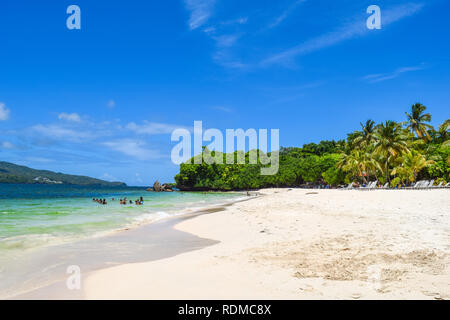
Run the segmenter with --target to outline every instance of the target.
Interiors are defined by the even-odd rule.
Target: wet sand
[[[81,268],[82,280],[90,272],[103,268],[129,263],[133,263],[163,259],[216,244],[218,241],[203,238],[174,229],[174,225],[191,218],[224,210],[226,205],[200,210],[196,212],[169,218],[133,229],[125,229],[108,236],[57,246],[47,247],[37,251],[32,256],[28,256],[22,263],[16,263],[12,271],[16,276],[9,278],[11,294],[7,295],[7,290],[3,289],[3,298],[22,299],[78,299],[83,298],[83,292],[79,290],[67,290],[66,279],[71,275],[66,272],[68,266],[77,265]],[[29,266],[32,261],[33,269]]]

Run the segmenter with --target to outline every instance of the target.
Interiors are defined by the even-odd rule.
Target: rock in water
[[[156,181],[153,186],[153,190],[156,192],[158,192],[162,191],[161,188],[161,183],[160,185],[159,181]]]
[[[161,188],[162,191],[168,192],[172,192],[173,190],[171,186],[169,184],[165,183],[164,183]]]

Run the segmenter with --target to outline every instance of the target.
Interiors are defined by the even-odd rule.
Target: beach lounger
[[[367,190],[371,189],[371,188],[373,184],[373,182],[369,182],[365,187],[361,187],[360,190]]]
[[[409,187],[406,188],[411,189],[415,187],[416,183],[412,183]]]
[[[378,182],[378,180],[377,180],[373,182],[371,187],[370,188],[371,190],[376,189]]]
[[[387,183],[381,188],[384,189],[388,189],[389,187],[389,183]]]
[[[372,182],[369,182],[365,187],[361,187],[361,189],[370,189],[372,185]]]
[[[415,188],[418,189],[423,189],[427,187],[429,183],[429,181],[423,180],[424,181],[420,181],[417,183]]]

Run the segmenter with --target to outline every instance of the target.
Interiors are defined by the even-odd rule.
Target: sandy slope
[[[151,262],[123,265],[98,271],[87,277],[84,282],[84,294],[85,298],[164,299],[260,299],[307,299],[311,298],[350,299],[393,298],[412,299],[450,299],[450,190],[416,191],[378,191],[302,190],[273,189],[262,191],[263,197],[236,204],[225,211],[199,217],[179,223],[176,228],[202,237],[222,241],[215,245],[166,259]]]

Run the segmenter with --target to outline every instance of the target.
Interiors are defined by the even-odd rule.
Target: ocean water
[[[183,192],[161,193],[147,192],[143,187],[117,187],[113,188],[54,185],[0,185],[0,299],[12,297],[62,281],[67,277],[66,267],[72,265],[78,265],[85,273],[99,268],[124,263],[140,262],[168,256],[207,245],[211,242],[173,229],[160,227],[174,222],[163,218],[197,211],[201,209],[233,202],[246,197],[240,193],[195,193]],[[134,204],[120,205],[119,199],[126,197],[129,201],[144,197],[144,205],[138,207]],[[91,200],[95,198],[107,199],[108,204],[103,206]],[[125,232],[114,232],[125,229],[129,230]],[[133,228],[140,225],[146,225],[141,228]],[[63,293],[70,292],[64,287]]]
[[[152,222],[168,216],[184,213],[212,205],[233,201],[243,195],[238,193],[193,193],[183,192],[161,193],[147,192],[145,188],[135,187],[116,187],[112,188],[57,185],[0,185],[0,255],[2,261],[38,247],[55,245],[108,234],[112,231]],[[128,200],[135,200],[142,196],[145,204],[139,207],[134,204],[120,205],[119,199],[127,197]],[[101,205],[93,201],[93,198],[107,199],[108,205]]]

